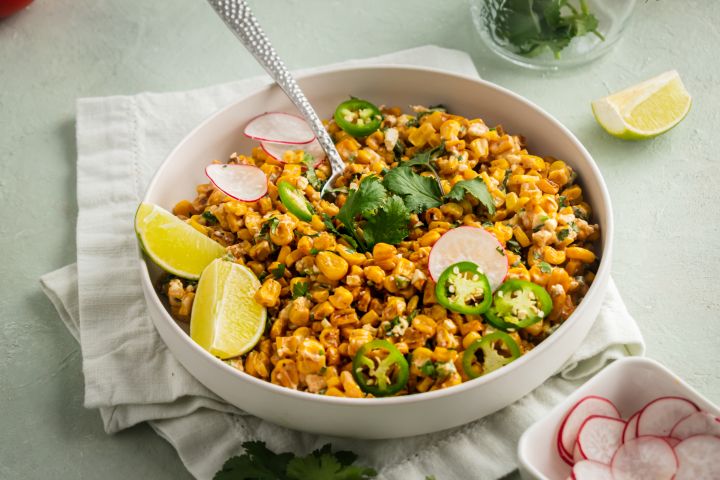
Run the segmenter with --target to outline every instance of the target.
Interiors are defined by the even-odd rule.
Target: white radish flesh
[[[577,463],[585,459],[583,456],[579,446],[577,442],[576,442],[573,448],[573,452],[572,457],[573,464]]]
[[[675,452],[678,458],[679,466],[674,480],[716,480],[720,479],[720,438],[710,435],[697,435],[688,438],[679,443],[675,448]]]
[[[646,436],[632,439],[620,447],[612,459],[611,468],[615,480],[671,480],[678,467],[678,462],[672,447],[664,440],[658,437]]]
[[[622,443],[623,432],[626,424],[623,420],[616,418],[597,416],[591,416],[584,422],[579,431],[577,442],[581,454],[584,459],[596,461],[601,463],[608,464],[611,460],[616,451]]]
[[[244,130],[244,134],[248,137],[256,140],[277,143],[296,145],[311,143],[315,138],[315,136],[305,120],[300,117],[291,114],[280,112],[270,112],[258,116],[249,121]]]
[[[283,158],[283,155],[287,150],[296,151],[300,150],[312,156],[315,160],[313,166],[319,165],[325,157],[325,153],[320,144],[317,140],[314,140],[307,144],[299,146],[269,142],[261,142],[261,148],[269,155],[281,163],[286,163]]]
[[[608,400],[604,398],[596,396],[589,396],[582,399],[568,412],[561,425],[559,432],[559,437],[561,446],[569,455],[573,450],[580,428],[589,416],[597,415],[615,418],[620,418],[620,415],[616,407]]]
[[[590,460],[582,460],[574,465],[572,470],[573,478],[577,480],[613,480],[612,470],[608,465]]]
[[[669,436],[672,429],[680,420],[700,410],[694,403],[684,398],[678,397],[661,397],[645,405],[638,418],[636,430],[636,436],[654,435],[657,436]]]
[[[703,411],[696,412],[681,420],[673,427],[670,436],[682,440],[692,436],[705,434],[710,435],[720,436],[720,418]]]
[[[641,412],[642,411],[638,411],[630,417],[626,424],[625,429],[623,433],[623,443],[628,441],[636,437],[637,420]]]
[[[257,200],[266,194],[267,190],[267,176],[260,168],[250,165],[239,165],[213,164],[206,167],[206,174],[215,186],[229,196],[242,201],[251,202]]]
[[[496,289],[503,283],[508,271],[507,257],[502,246],[495,236],[481,228],[466,226],[462,226],[450,230],[437,240],[432,248],[429,259],[428,268],[433,280],[437,281],[440,276],[449,266],[462,261],[467,261],[477,264],[488,279],[492,290]]]

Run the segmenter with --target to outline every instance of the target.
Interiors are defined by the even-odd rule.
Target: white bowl
[[[569,477],[571,469],[558,455],[556,441],[562,419],[572,406],[582,398],[591,395],[602,396],[612,401],[625,419],[652,400],[662,396],[680,396],[695,402],[700,408],[716,415],[720,415],[720,409],[702,396],[677,376],[656,361],[645,358],[626,358],[614,362],[586,383],[550,412],[525,431],[520,440],[518,447],[518,454],[521,474],[524,479],[561,480]]]
[[[518,95],[485,81],[431,69],[411,67],[384,66],[340,69],[302,77],[299,83],[322,118],[330,118],[337,104],[352,95],[380,104],[402,106],[444,104],[453,112],[470,117],[482,117],[490,125],[501,124],[510,132],[526,136],[531,151],[564,159],[578,172],[587,200],[594,208],[594,221],[600,224],[602,235],[601,260],[595,281],[576,311],[559,329],[532,351],[505,367],[482,377],[455,387],[422,394],[380,399],[357,399],[329,397],[286,389],[243,373],[219,361],[196,344],[170,317],[153,287],[156,273],[141,259],[143,287],[152,320],[171,351],[190,373],[216,394],[245,411],[280,425],[304,431],[356,438],[389,438],[423,434],[461,425],[501,409],[533,390],[558,370],[580,344],[597,316],[607,285],[611,261],[613,223],[609,196],[600,172],[588,152],[570,132],[551,116]],[[151,181],[144,200],[170,209],[179,200],[194,197],[196,184],[206,182],[204,167],[214,159],[227,159],[232,152],[248,152],[256,143],[242,136],[243,127],[249,119],[265,111],[294,111],[293,106],[277,86],[268,86],[219,111],[189,134],[166,159]]]

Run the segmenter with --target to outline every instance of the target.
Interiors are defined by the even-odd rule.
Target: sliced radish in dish
[[[636,428],[637,424],[637,420],[641,412],[642,411],[638,411],[629,418],[626,424],[625,429],[623,433],[623,443],[628,441],[636,437],[637,432]]]
[[[576,442],[573,448],[573,454],[572,456],[573,460],[573,464],[574,464],[586,459],[583,456],[579,446],[577,442]]]
[[[684,398],[678,397],[660,397],[647,404],[642,410],[638,418],[636,430],[636,436],[654,435],[659,436],[668,436],[675,425],[684,418],[700,410],[699,407],[692,402]]]
[[[239,165],[213,164],[206,167],[206,174],[215,186],[229,196],[242,201],[251,202],[259,199],[265,195],[267,191],[267,176],[260,168],[250,165]]]
[[[660,437],[664,440],[672,447],[674,448],[675,446],[681,442],[681,440],[676,438],[670,437]]]
[[[672,447],[663,439],[651,436],[644,436],[629,440],[618,449],[612,460],[611,469],[615,480],[671,480],[678,467],[678,461]]]
[[[623,432],[626,425],[625,421],[617,418],[601,416],[590,416],[584,422],[579,431],[577,439],[577,443],[580,453],[584,459],[592,460],[602,463],[607,464],[611,461],[614,454],[622,443]]]
[[[312,142],[316,137],[304,119],[295,115],[281,112],[270,112],[258,116],[249,121],[244,130],[244,134],[250,138],[261,141],[294,145],[305,144]]]
[[[572,470],[573,478],[577,480],[613,480],[612,470],[608,465],[590,460],[582,460],[574,465]]]
[[[317,166],[322,162],[325,157],[325,153],[319,142],[315,139],[309,143],[301,146],[261,141],[261,148],[270,156],[282,163],[286,163],[283,159],[283,154],[288,150],[292,150],[294,151],[301,150],[311,155],[315,160],[313,166]]]
[[[454,264],[463,261],[468,261],[477,264],[486,276],[493,290],[497,289],[503,282],[508,272],[508,261],[502,246],[494,235],[481,228],[466,226],[462,226],[450,230],[441,236],[432,248],[429,258],[428,269],[434,281],[438,279],[445,269]]]
[[[558,434],[559,436],[560,447],[564,448],[569,457],[575,445],[580,428],[588,417],[595,415],[616,418],[621,418],[620,414],[616,407],[607,399],[597,396],[589,396],[583,398],[572,407],[565,417],[562,423]]]
[[[674,480],[716,480],[720,479],[720,438],[710,435],[697,435],[688,438],[679,443],[675,448],[675,452],[678,458],[679,466]]]
[[[571,466],[575,463],[573,458],[572,455],[569,455],[562,446],[560,440],[560,436],[558,435],[556,439],[556,446],[558,453],[562,460],[570,466]]]
[[[679,421],[671,431],[670,436],[682,440],[692,436],[705,434],[710,435],[720,436],[720,418],[714,416],[704,411],[700,411],[692,414]]]

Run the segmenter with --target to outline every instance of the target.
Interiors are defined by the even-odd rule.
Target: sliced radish
[[[614,418],[619,418],[621,417],[619,412],[612,402],[605,398],[597,396],[589,396],[583,398],[572,407],[565,417],[558,432],[560,445],[569,456],[574,447],[580,428],[588,417],[596,415]]]
[[[638,418],[636,429],[637,436],[645,435],[668,436],[675,425],[682,419],[698,411],[699,407],[692,402],[682,397],[660,397],[647,404],[642,410]]]
[[[584,459],[592,460],[602,463],[607,464],[611,461],[614,454],[622,443],[623,433],[627,422],[617,418],[601,416],[590,416],[585,421],[578,432],[577,443],[580,453]]]
[[[508,271],[508,261],[502,246],[494,235],[481,228],[466,226],[462,226],[450,230],[441,236],[434,245],[430,253],[428,267],[431,276],[435,282],[449,266],[462,261],[469,261],[477,264],[487,277],[492,289],[496,289],[503,283]]]
[[[206,174],[215,186],[229,196],[242,201],[250,202],[258,200],[266,194],[267,190],[267,176],[260,168],[250,165],[240,165],[212,164],[206,167]]]
[[[679,465],[675,479],[678,480],[716,480],[720,479],[720,438],[710,435],[697,435],[688,438],[679,443],[675,448],[675,452],[678,458]]]
[[[582,460],[574,465],[572,471],[573,477],[577,480],[613,480],[612,470],[608,465],[590,460]]]
[[[611,468],[615,480],[671,480],[678,467],[678,461],[672,447],[663,439],[651,436],[644,436],[629,440],[618,449],[611,462]]]
[[[281,112],[270,112],[258,116],[249,121],[244,130],[244,134],[248,137],[260,141],[296,145],[311,143],[316,137],[304,119],[295,115]]]
[[[319,142],[316,139],[309,143],[301,146],[294,146],[286,144],[269,142],[261,142],[261,148],[270,156],[282,163],[286,163],[283,159],[283,154],[288,150],[292,150],[294,151],[301,150],[311,155],[315,159],[314,166],[318,166],[322,162],[325,157],[325,153]]]
[[[637,430],[636,432],[637,421],[641,411],[638,411],[631,416],[628,420],[626,424],[625,429],[623,433],[623,443],[628,441],[636,437]]]
[[[670,437],[660,437],[664,440],[672,447],[674,448],[675,446],[681,442],[681,440],[676,438]]]
[[[562,446],[560,440],[560,439],[559,435],[556,439],[556,446],[558,453],[562,460],[570,466],[574,465],[574,461],[572,455],[569,455]]]
[[[573,464],[577,463],[585,459],[582,454],[579,446],[577,442],[576,442],[573,448],[573,452],[572,457]]]
[[[678,422],[671,431],[670,436],[682,440],[692,436],[705,434],[710,435],[720,436],[720,418],[703,411],[699,411],[691,414]]]

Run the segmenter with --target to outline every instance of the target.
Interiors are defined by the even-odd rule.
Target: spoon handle
[[[334,177],[343,171],[345,166],[330,136],[325,129],[321,121],[295,80],[272,46],[253,14],[248,4],[243,0],[208,0],[211,6],[259,63],[275,81],[295,105],[307,121],[309,125],[329,159]]]

